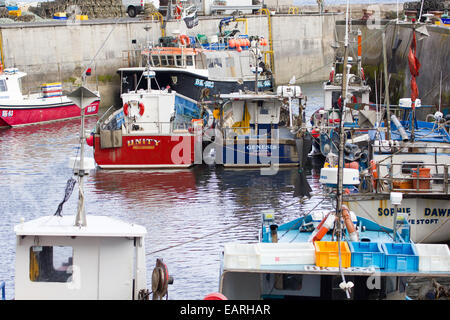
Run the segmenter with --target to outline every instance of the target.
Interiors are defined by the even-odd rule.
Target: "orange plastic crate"
[[[339,258],[338,241],[315,241],[316,266],[323,267],[339,267]],[[341,266],[346,268],[351,266],[351,251],[346,241],[340,241],[341,249]]]

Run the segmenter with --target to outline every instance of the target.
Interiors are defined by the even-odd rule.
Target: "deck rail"
[[[396,163],[384,163],[378,162],[375,169],[377,178],[373,178],[376,182],[375,188],[377,193],[390,192],[415,193],[426,194],[442,194],[449,195],[449,189],[448,178],[449,174],[449,164],[443,163],[424,163],[418,162]],[[430,168],[430,174],[428,177],[420,176],[420,169],[424,168]],[[388,175],[381,177],[380,173],[383,166],[387,167]],[[443,172],[441,173],[431,174],[431,168],[435,168],[437,172]],[[395,169],[400,168],[400,170]]]

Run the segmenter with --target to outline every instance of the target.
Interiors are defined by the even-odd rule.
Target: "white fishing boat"
[[[98,99],[97,95],[82,86],[69,97],[82,109],[82,123],[80,133],[81,148],[80,157],[72,160],[72,166],[77,177],[79,188],[78,208],[76,215],[62,216],[63,203],[68,200],[77,181],[73,177],[68,181],[64,199],[60,204],[55,214],[51,216],[44,216],[28,221],[23,221],[14,228],[16,236],[15,286],[15,300],[66,300],[91,299],[112,300],[149,299],[150,293],[147,287],[145,242],[146,228],[106,216],[86,215],[83,179],[93,167],[93,161],[88,161],[84,156],[85,131],[84,126],[84,110],[94,100]],[[153,275],[153,299],[160,299],[167,295],[167,286],[173,279],[169,276],[167,266],[158,258]]]

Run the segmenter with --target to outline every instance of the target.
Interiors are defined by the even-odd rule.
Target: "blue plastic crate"
[[[419,257],[415,249],[413,244],[409,243],[382,243],[383,250],[385,254],[385,271],[392,271],[407,272],[418,271]]]
[[[380,243],[374,242],[348,242],[350,248],[351,254],[351,267],[373,267],[381,269],[385,268],[385,254],[382,247]]]

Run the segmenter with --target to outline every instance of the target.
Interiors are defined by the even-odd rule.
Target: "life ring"
[[[128,112],[129,106],[128,102],[127,104],[126,102],[123,107],[124,114],[127,116],[129,115],[129,110]]]
[[[138,105],[139,109],[139,113],[141,117],[144,114],[145,108],[143,103],[141,101]],[[130,105],[127,103],[125,103],[123,107],[124,114],[127,116],[129,116],[129,109]]]
[[[320,241],[325,235],[334,225],[334,224],[336,217],[332,212],[330,212],[324,217],[317,227],[313,232],[308,240],[310,242]]]
[[[180,35],[178,39],[181,44],[184,45],[190,45],[190,38],[186,35]]]
[[[342,218],[343,216],[345,226],[349,234],[350,240],[354,242],[360,241],[359,240],[358,234],[351,218],[351,216],[348,208],[344,205],[342,205]]]

